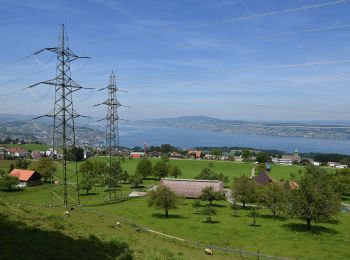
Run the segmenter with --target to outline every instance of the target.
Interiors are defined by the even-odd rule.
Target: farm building
[[[175,179],[165,178],[160,181],[160,185],[163,185],[168,187],[179,196],[189,198],[198,198],[200,195],[203,189],[207,187],[213,187],[214,191],[218,192],[219,191],[223,191],[223,183],[222,181],[210,180],[204,180],[182,179]]]
[[[140,158],[145,157],[145,153],[143,152],[131,152],[130,155],[131,158]]]
[[[273,180],[269,175],[268,175],[266,171],[261,171],[255,179],[255,182],[258,184],[262,185],[267,184],[274,181]]]
[[[19,185],[24,187],[27,186],[32,186],[41,184],[41,175],[35,171],[31,170],[13,169],[9,175],[14,176],[18,178],[20,183]]]

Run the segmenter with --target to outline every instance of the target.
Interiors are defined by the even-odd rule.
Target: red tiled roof
[[[213,187],[214,191],[222,191],[223,189],[223,183],[222,181],[210,180],[203,180],[181,179],[169,179],[168,178],[160,180],[160,185],[164,185],[168,187],[179,196],[190,198],[198,198],[200,195],[202,190],[207,187]]]
[[[24,150],[18,147],[10,147],[12,148],[7,148],[7,152],[8,151],[12,153],[16,153],[17,151],[17,153],[24,152]]]
[[[9,175],[17,177],[19,180],[20,181],[28,181],[35,172],[36,171],[30,170],[14,169],[13,169]]]

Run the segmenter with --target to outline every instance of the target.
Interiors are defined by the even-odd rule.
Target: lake
[[[294,137],[276,137],[259,135],[237,134],[228,134],[217,132],[205,131],[201,131],[193,129],[184,129],[164,127],[152,127],[130,126],[122,125],[120,128],[120,145],[128,147],[141,146],[146,142],[149,146],[153,145],[170,144],[176,147],[183,148],[189,148],[199,146],[228,146],[249,147],[259,149],[275,149],[291,153],[296,149],[300,152],[311,152],[334,153],[350,154],[350,140],[339,140],[317,139]]]

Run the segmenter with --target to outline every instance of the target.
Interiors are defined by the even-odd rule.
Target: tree
[[[335,189],[336,192],[343,196],[350,196],[350,169],[348,168],[344,169],[341,169],[337,170],[335,175],[333,177],[333,185]]]
[[[123,172],[120,179],[121,179],[122,182],[123,180],[124,185],[130,178],[130,177],[127,171],[126,170],[124,171]]]
[[[234,179],[232,190],[235,201],[236,200],[240,201],[243,205],[244,209],[247,202],[255,202],[257,198],[256,184],[255,181],[250,179],[244,175]]]
[[[207,187],[205,187],[201,192],[200,199],[209,201],[210,206],[212,206],[212,201],[217,200],[223,200],[224,198],[224,194],[222,192],[218,192],[214,191],[213,187],[209,186]]]
[[[286,202],[286,195],[285,191],[283,187],[280,183],[275,182],[271,182],[271,183],[266,184],[259,187],[258,192],[258,200],[259,204],[260,204],[267,208],[272,212],[273,216],[275,216],[282,212],[285,208]]]
[[[143,177],[143,178],[152,174],[152,164],[150,160],[146,158],[144,159],[142,159],[138,162],[136,170],[136,174]]]
[[[267,162],[269,158],[268,154],[267,154],[264,152],[258,152],[256,156],[256,161],[259,163],[265,163]]]
[[[251,225],[256,226],[256,219],[259,215],[258,208],[254,206],[254,208],[253,206],[249,213],[249,215],[253,220],[251,224]]]
[[[32,164],[32,168],[42,176],[45,180],[46,183],[47,179],[47,178],[52,177],[52,176],[55,172],[57,169],[55,164],[53,160],[48,157],[42,157],[37,161]]]
[[[84,158],[84,150],[83,148],[72,146],[74,147],[70,147],[67,152],[67,160],[72,161],[82,161]]]
[[[167,154],[172,152],[176,149],[174,147],[169,144],[162,144],[160,147],[160,152],[163,154]]]
[[[92,189],[96,182],[96,179],[92,172],[88,173],[85,173],[83,174],[81,180],[80,178],[79,188],[83,190],[86,190],[86,194],[88,194],[91,189]]]
[[[244,149],[242,152],[242,157],[244,161],[249,161],[251,156],[251,151],[248,149]]]
[[[104,162],[100,161],[96,161],[94,162],[94,166],[93,170],[97,175],[101,176],[105,175],[106,171],[106,164]]]
[[[201,214],[204,214],[202,215],[206,216],[206,221],[207,223],[211,223],[212,221],[211,217],[214,215],[216,215],[216,209],[209,204],[210,205],[207,205],[202,209]]]
[[[235,199],[231,205],[231,208],[233,212],[232,215],[233,216],[238,216],[238,212],[237,211],[239,207],[236,201]]]
[[[21,169],[28,169],[28,167],[30,163],[28,160],[17,159],[15,162],[15,167]]]
[[[212,150],[210,154],[216,156],[221,156],[223,153],[221,149],[217,148],[216,148]]]
[[[178,178],[176,177],[182,175],[182,172],[179,166],[175,165],[170,165],[169,170],[169,175],[171,176],[175,176],[173,177]]]
[[[332,185],[331,176],[324,171],[323,169],[311,166],[309,166],[304,168],[303,174],[297,181],[299,186],[298,189],[291,190],[289,195],[290,209],[291,215],[296,216],[301,219],[306,221],[306,226],[309,231],[311,228],[311,222],[312,220],[316,222],[329,220],[340,212],[341,203],[338,194],[334,192],[334,188]]]
[[[199,210],[199,209],[201,205],[200,201],[201,200],[197,199],[193,201],[192,206],[192,207],[196,209],[196,214],[200,213]]]
[[[79,167],[79,172],[84,173],[90,173],[94,172],[94,163],[88,160],[84,161]]]
[[[6,190],[9,191],[13,190],[19,183],[19,181],[17,177],[9,175],[6,175],[0,178],[0,189]]]
[[[167,219],[168,215],[168,211],[172,209],[176,209],[177,208],[178,200],[175,193],[172,191],[166,186],[160,185],[156,190],[152,190],[148,195],[148,206],[154,206],[159,209],[164,209],[165,211],[165,216]]]
[[[154,177],[156,177],[160,180],[162,177],[166,177],[167,176],[169,171],[169,167],[168,164],[162,161],[158,161],[154,166],[152,172]]]
[[[135,174],[129,177],[130,184],[132,185],[132,187],[138,188],[140,184],[144,183],[143,182],[143,180],[142,176],[138,175],[139,174]]]
[[[9,173],[15,168],[13,163],[11,163],[9,167],[8,173]]]
[[[225,182],[228,181],[228,177],[223,175],[222,173],[218,174],[214,172],[214,171],[209,168],[205,167],[206,168],[203,168],[200,174],[195,177],[195,179],[210,180],[220,180]]]
[[[169,157],[166,155],[162,155],[161,158],[162,161],[166,163],[170,162],[169,161]]]

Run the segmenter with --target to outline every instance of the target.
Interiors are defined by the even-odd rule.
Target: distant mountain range
[[[350,140],[350,121],[318,121],[296,122],[249,122],[238,120],[227,120],[203,116],[184,116],[182,117],[139,120],[131,121],[122,123],[122,127],[125,126],[142,128],[147,127],[156,127],[154,128],[165,127],[183,129],[192,129],[200,131],[204,131],[228,134],[241,134],[284,137],[295,137],[325,139]],[[42,118],[34,121],[35,115],[5,114],[0,114],[0,138],[3,139],[7,137],[29,140],[37,140],[45,143],[49,143],[52,137],[52,118]],[[81,144],[99,145],[104,143],[104,124],[100,122],[95,118],[85,119],[80,117],[76,122],[77,141]]]

